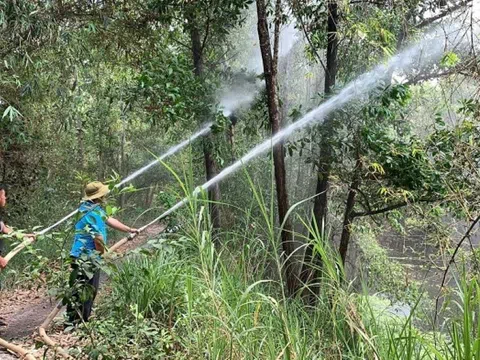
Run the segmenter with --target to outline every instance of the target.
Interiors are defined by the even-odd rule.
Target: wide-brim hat
[[[83,199],[84,201],[97,199],[103,197],[108,194],[109,190],[108,186],[98,181],[94,181],[86,185],[84,192],[85,193]]]

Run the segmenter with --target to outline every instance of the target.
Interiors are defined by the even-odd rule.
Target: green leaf
[[[17,117],[20,116],[20,117],[22,116],[20,112],[15,108],[12,106],[8,106],[5,110],[2,116],[2,119],[6,117],[8,117],[11,122]]]
[[[447,52],[443,57],[441,61],[441,65],[448,68],[454,67],[456,65],[460,62],[460,59],[456,53],[452,52]]]

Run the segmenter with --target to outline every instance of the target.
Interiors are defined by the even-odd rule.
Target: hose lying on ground
[[[74,359],[65,350],[58,345],[47,335],[46,330],[50,324],[60,311],[63,307],[61,300],[52,311],[41,325],[38,330],[40,336],[44,343],[51,348],[58,354],[66,359]]]
[[[58,345],[47,335],[46,330],[57,315],[63,307],[61,300],[47,317],[39,328],[39,334],[44,343],[48,346],[56,351],[61,356],[66,359],[73,359],[66,350],[62,348]],[[108,251],[107,255],[113,252],[122,246],[129,241],[133,240],[138,234],[145,230],[147,226],[145,226],[135,233],[123,238],[110,247]],[[160,230],[159,233],[164,232],[165,227]]]
[[[7,261],[8,262],[9,261],[22,250],[26,247],[31,244],[35,241],[35,238],[31,237],[26,237],[24,241],[18,245],[12,250],[4,257]]]
[[[29,360],[37,360],[31,353],[20,346],[10,343],[5,340],[1,338],[0,339],[0,346],[5,348],[13,352],[18,355],[19,358]]]

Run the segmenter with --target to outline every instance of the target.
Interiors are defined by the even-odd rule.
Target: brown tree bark
[[[273,55],[271,44],[266,11],[266,5],[264,0],[257,0],[256,5],[257,5],[258,27],[257,27],[264,70],[264,76],[266,85],[269,119],[273,135],[281,129],[280,120],[280,115],[277,88],[278,52],[279,41],[281,1],[276,0],[276,9],[274,37],[274,46]],[[286,217],[289,207],[286,178],[285,165],[285,155],[283,141],[273,146],[273,156],[278,208],[279,222],[284,224],[281,235],[283,253],[286,259],[285,264],[285,273],[287,284],[287,288],[290,294],[294,293],[297,287],[297,280],[295,275],[291,256],[294,251],[294,247],[291,236],[292,228],[291,221]]]
[[[125,178],[127,176],[126,161],[125,151],[126,137],[126,112],[128,108],[128,105],[124,105],[126,106],[122,109],[121,121],[122,119],[122,132],[121,136],[120,157],[120,173],[122,178]],[[123,209],[125,206],[125,193],[120,194],[120,207]]]
[[[331,131],[331,124],[332,118],[328,117],[322,129],[322,134],[320,144],[320,156],[318,164],[316,192],[317,196],[314,199],[313,217],[312,222],[314,222],[320,231],[325,228],[328,210],[328,200],[329,178],[331,167],[331,149],[328,143]],[[330,95],[336,83],[336,78],[338,63],[337,57],[338,47],[338,36],[337,32],[338,14],[338,8],[336,0],[328,0],[327,34],[328,44],[327,42],[326,66],[324,89],[324,93],[327,98]],[[320,279],[322,262],[318,255],[314,255],[314,245],[312,243],[306,247],[304,257],[304,263],[300,277],[303,284],[307,285],[304,294],[311,302],[315,302],[315,295],[319,290]]]
[[[202,77],[204,72],[203,46],[199,29],[195,24],[195,20],[193,16],[191,16],[192,26],[190,36],[191,34],[192,51],[194,67],[194,72],[197,77]],[[208,181],[217,175],[217,167],[212,152],[212,146],[213,142],[210,134],[205,137],[203,148],[206,176],[206,180]],[[213,184],[208,191],[208,196],[210,203],[209,209],[213,228],[215,229],[220,228],[220,212],[217,204],[220,200],[220,189],[218,184]]]
[[[85,160],[84,133],[84,122],[81,116],[77,115],[77,138],[78,154],[77,152],[78,158],[77,157],[79,169],[82,173],[83,172],[85,168]]]
[[[319,164],[318,167],[318,175],[316,191],[317,196],[315,197],[313,214],[316,222],[319,227],[326,224],[328,208],[328,200],[329,178],[331,166],[331,150],[328,143],[329,133],[329,126],[326,124],[321,143]],[[337,25],[338,19],[338,9],[336,0],[329,0],[328,4],[327,39],[328,37],[326,60],[326,68],[324,92],[326,97],[330,95],[336,83],[336,78],[338,63],[337,57],[338,45]],[[327,119],[328,124],[332,119]]]
[[[351,236],[351,226],[355,217],[355,214],[353,210],[355,205],[357,190],[359,186],[360,182],[360,178],[361,162],[360,155],[361,154],[357,153],[356,165],[354,170],[352,182],[348,191],[347,200],[344,213],[344,219],[339,248],[340,256],[343,264],[345,266],[348,249],[349,244]]]

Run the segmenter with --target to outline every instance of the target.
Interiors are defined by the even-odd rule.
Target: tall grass
[[[443,333],[426,332],[417,326],[420,297],[407,316],[397,316],[390,313],[387,307],[379,307],[369,293],[357,293],[345,279],[344,271],[337,253],[323,240],[322,231],[305,219],[298,218],[313,236],[313,240],[303,236],[304,241],[312,241],[315,249],[322,259],[322,280],[314,304],[306,304],[301,296],[287,297],[284,285],[284,259],[282,255],[273,201],[267,201],[252,179],[248,178],[251,194],[255,201],[247,209],[235,209],[241,216],[238,227],[224,232],[212,232],[207,202],[204,198],[192,199],[183,215],[183,232],[157,249],[132,256],[117,266],[111,278],[111,292],[104,298],[93,322],[84,329],[94,341],[81,351],[91,354],[101,355],[105,358],[167,359],[309,359],[480,359],[480,327],[478,319],[480,303],[479,283],[477,278],[462,277],[458,284],[457,295],[453,302],[457,307],[444,322]],[[193,189],[188,183],[180,183],[186,195]]]

